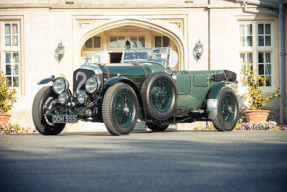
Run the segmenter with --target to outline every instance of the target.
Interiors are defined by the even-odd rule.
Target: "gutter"
[[[247,1],[243,1],[244,6],[243,11],[247,13],[260,14],[278,16],[279,14],[280,30],[280,44],[281,42],[280,49],[280,58],[281,56],[280,75],[281,79],[280,84],[280,96],[281,94],[280,101],[280,122],[282,125],[285,121],[284,122],[284,118],[285,112],[284,114],[285,102],[284,103],[285,95],[284,89],[285,85],[285,55],[287,55],[285,52],[285,41],[284,14],[284,4],[282,3],[276,3],[263,1],[255,0],[245,0]],[[257,10],[247,8],[247,4],[258,5],[264,6],[265,7],[277,9],[278,11]]]

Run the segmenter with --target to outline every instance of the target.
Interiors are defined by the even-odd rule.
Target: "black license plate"
[[[77,115],[52,115],[52,123],[76,123],[78,120]]]

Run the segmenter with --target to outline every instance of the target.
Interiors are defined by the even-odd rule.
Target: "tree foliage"
[[[5,77],[2,71],[0,71],[0,113],[6,113],[10,110],[12,109],[13,105],[17,100],[17,97],[15,96],[17,92],[13,87],[13,89],[8,86],[9,80],[9,79]]]
[[[241,70],[241,74],[245,75],[246,79],[241,80],[241,81],[247,88],[246,92],[242,95],[243,98],[247,100],[249,105],[251,109],[256,110],[260,110],[269,102],[273,99],[280,97],[279,92],[279,88],[275,87],[274,86],[274,91],[272,95],[270,96],[266,96],[263,94],[263,90],[261,86],[262,84],[263,86],[266,81],[268,81],[268,77],[262,77],[258,75],[257,70],[253,69],[252,70],[252,65],[248,62],[246,72]]]

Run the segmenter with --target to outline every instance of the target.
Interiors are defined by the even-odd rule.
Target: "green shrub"
[[[6,113],[10,110],[12,109],[13,105],[17,100],[17,97],[14,95],[18,92],[16,90],[9,87],[8,85],[9,79],[5,77],[2,71],[0,71],[0,113]]]
[[[252,65],[248,62],[246,72],[241,70],[241,74],[245,75],[246,77],[247,78],[240,81],[247,87],[246,93],[243,94],[242,97],[247,100],[250,107],[250,109],[256,110],[260,110],[269,102],[273,99],[277,98],[281,95],[277,94],[279,93],[279,88],[275,87],[274,86],[274,91],[273,95],[269,96],[265,96],[263,93],[263,89],[260,86],[264,84],[269,79],[266,77],[262,77],[258,75],[257,70],[253,69],[252,70]]]

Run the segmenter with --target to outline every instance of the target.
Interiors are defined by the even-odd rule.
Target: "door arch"
[[[127,26],[133,26],[147,29],[163,35],[168,37],[169,39],[173,41],[177,49],[179,57],[179,61],[178,65],[179,65],[178,69],[184,69],[184,65],[185,61],[184,52],[185,51],[184,46],[183,40],[176,34],[170,30],[157,24],[153,23],[148,20],[143,20],[128,18],[130,19],[120,19],[111,21],[101,25],[95,24],[91,25],[87,30],[81,37],[77,42],[75,53],[74,63],[74,67],[78,67],[80,63],[80,55],[82,48],[87,40],[96,35],[115,28]]]

